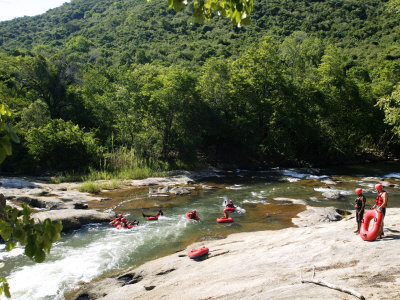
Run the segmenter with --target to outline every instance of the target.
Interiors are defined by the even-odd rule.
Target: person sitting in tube
[[[235,207],[232,200],[229,200],[227,204],[226,203],[226,207],[228,207],[235,208]]]
[[[139,221],[135,220],[132,222],[128,221],[126,224],[126,225],[129,229],[129,226],[133,226],[131,227],[138,225],[139,223]]]
[[[366,197],[363,194],[363,192],[361,188],[357,188],[355,191],[357,195],[357,197],[355,200],[356,215],[357,229],[357,230],[353,232],[357,234],[361,232],[360,231],[361,223],[363,218],[366,201]]]
[[[228,211],[224,210],[224,214],[223,218],[225,219],[229,218]]]
[[[121,214],[119,214],[118,217],[113,219],[109,224],[112,226],[117,226],[121,224],[123,217],[123,215]]]
[[[197,213],[195,209],[193,210],[192,211],[188,213],[188,217],[191,219],[195,219],[195,220],[199,218],[199,215],[198,217]]]
[[[161,209],[154,215],[146,215],[142,212],[143,217],[153,217],[157,218],[161,216],[163,216],[163,211]]]

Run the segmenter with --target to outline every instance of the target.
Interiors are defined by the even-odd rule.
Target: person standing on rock
[[[383,188],[382,184],[377,184],[376,183],[375,188],[378,192],[378,196],[377,194],[375,205],[371,208],[376,208],[378,212],[382,212],[383,216],[382,217],[382,221],[380,227],[379,234],[379,238],[382,238],[384,234],[383,230],[384,226],[384,219],[388,202],[388,195],[387,193]]]
[[[357,226],[357,230],[355,231],[354,232],[358,234],[360,231],[361,223],[363,218],[366,201],[366,197],[363,194],[363,192],[361,188],[357,188],[355,191],[357,195],[357,197],[355,200],[356,216]]]

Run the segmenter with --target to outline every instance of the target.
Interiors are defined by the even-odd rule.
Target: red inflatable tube
[[[197,214],[196,217],[193,219],[189,217],[189,213],[186,213],[185,217],[187,218],[185,219],[194,220],[200,220],[200,218]]]
[[[158,217],[156,216],[150,216],[146,218],[149,220],[158,220]]]
[[[360,235],[363,240],[368,241],[373,241],[377,238],[379,233],[380,225],[382,221],[383,214],[375,209],[372,209],[367,211],[364,215],[361,226],[360,231]],[[369,224],[373,219],[374,223],[370,231],[369,228]]]
[[[128,227],[123,227],[120,225],[116,226],[117,229],[130,229],[134,227],[133,225],[129,225]]]
[[[209,252],[209,248],[205,247],[201,247],[203,248],[199,248],[191,250],[188,254],[188,256],[192,259],[196,259],[204,256],[208,254]]]
[[[224,211],[229,211],[234,212],[235,210],[235,208],[233,207],[226,206],[224,209]]]
[[[215,220],[219,223],[228,223],[233,222],[233,218],[229,217],[227,218],[218,218]]]

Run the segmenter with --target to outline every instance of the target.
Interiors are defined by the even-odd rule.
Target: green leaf
[[[9,286],[7,281],[5,277],[1,276],[0,279],[0,294],[1,296],[4,292],[4,294],[7,298],[11,298],[11,295],[9,290]]]
[[[8,241],[7,243],[6,241],[6,245],[5,247],[6,251],[10,251],[15,247],[16,243],[15,241]]]
[[[46,256],[45,252],[43,250],[39,249],[38,249],[35,254],[34,259],[35,262],[40,263],[44,261]]]
[[[25,247],[25,253],[28,257],[32,259],[35,254],[35,253],[37,250],[36,241],[35,236],[31,235],[28,238],[28,242],[26,246]]]
[[[6,241],[8,241],[10,238],[12,234],[13,230],[11,225],[7,222],[3,220],[0,220],[0,234],[2,238]]]
[[[12,127],[7,124],[5,124],[5,126],[9,133],[9,135],[12,141],[16,143],[20,143],[20,139],[19,138],[16,134]]]
[[[0,138],[0,151],[3,151],[7,154],[5,155],[10,155],[12,154],[12,150],[10,141],[10,137],[7,135]]]

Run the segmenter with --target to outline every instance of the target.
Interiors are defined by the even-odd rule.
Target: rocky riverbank
[[[63,232],[78,229],[85,224],[94,223],[109,222],[116,214],[111,211],[103,211],[95,209],[88,209],[88,202],[109,200],[91,194],[79,191],[78,189],[81,183],[63,183],[57,184],[51,183],[50,178],[32,178],[28,177],[18,178],[6,178],[2,177],[0,180],[0,193],[6,197],[8,205],[20,207],[22,203],[28,204],[33,210],[32,217],[38,220],[42,220],[49,218],[54,221],[61,220],[63,225]],[[122,188],[146,186],[161,186],[159,189],[150,188],[149,192],[154,196],[162,196],[166,194],[172,194],[177,195],[190,193],[189,189],[182,187],[195,182],[195,180],[211,176],[215,176],[215,171],[200,171],[196,172],[182,171],[178,173],[173,173],[168,177],[149,178],[141,180],[125,180]],[[205,185],[203,188],[208,189]]]
[[[389,209],[385,221],[385,238],[372,242],[366,242],[353,232],[356,225],[354,213],[346,216],[339,222],[331,222],[335,219],[342,219],[334,208],[309,208],[293,220],[298,227],[288,228],[282,230],[232,234],[225,239],[196,243],[176,253],[144,264],[137,268],[127,270],[109,278],[93,282],[87,285],[68,299],[116,299],[122,296],[126,299],[322,299],[356,299],[352,295],[323,286],[310,283],[302,283],[302,280],[323,280],[327,283],[358,292],[367,299],[400,299],[400,257],[398,253],[400,234],[400,208]],[[207,258],[197,261],[188,258],[187,254],[191,249],[207,246],[211,250]]]

